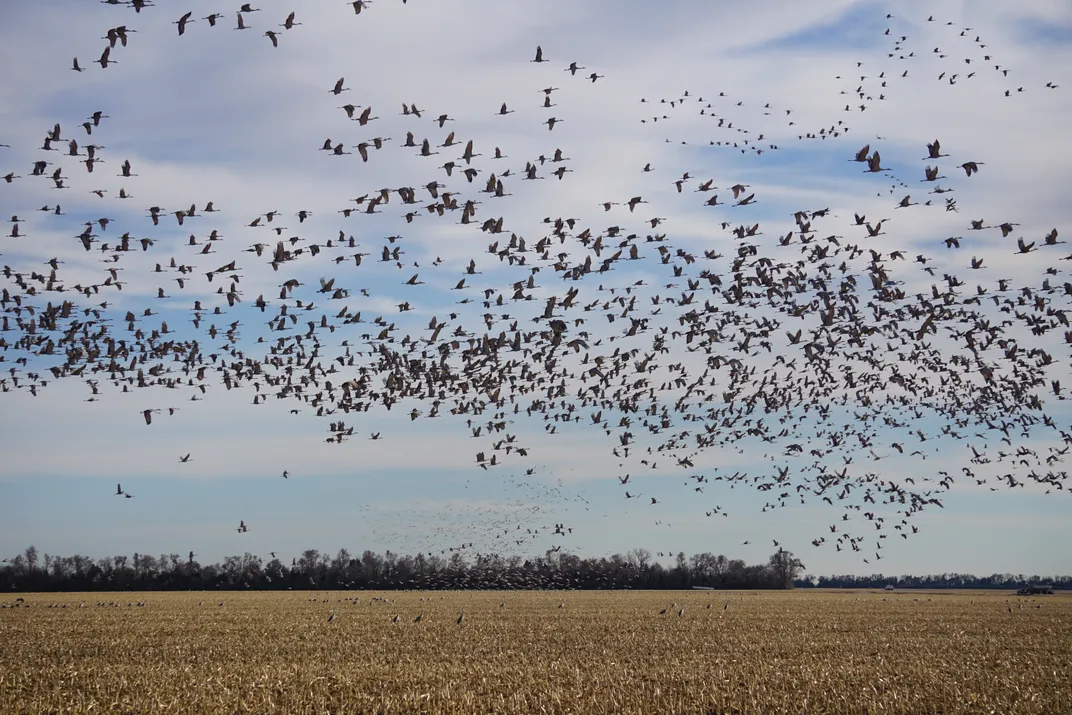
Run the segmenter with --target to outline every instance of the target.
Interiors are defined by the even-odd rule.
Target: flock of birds
[[[25,177],[9,169],[0,190],[16,182],[37,182],[42,194],[83,185],[125,218],[95,216],[72,230],[58,197],[40,206],[42,231],[62,233],[101,263],[93,279],[66,280],[58,256],[4,267],[0,309],[1,390],[37,392],[56,380],[84,382],[94,403],[107,393],[166,388],[197,402],[221,388],[249,390],[253,406],[282,399],[324,421],[329,445],[361,437],[352,421],[364,413],[395,408],[415,420],[449,417],[475,441],[473,467],[501,471],[517,498],[509,512],[474,513],[430,538],[429,546],[459,536],[450,550],[521,547],[542,536],[564,541],[575,531],[532,503],[588,502],[537,478],[525,427],[538,420],[547,435],[592,428],[605,434],[623,498],[655,508],[662,502],[632,473],[675,470],[698,499],[717,482],[768,494],[763,512],[818,498],[841,512],[811,542],[881,560],[888,535],[907,539],[920,530],[909,519],[941,502],[955,482],[1064,490],[1072,427],[1062,428],[1045,409],[1047,401],[1066,399],[1059,377],[1068,359],[1040,346],[1047,333],[1072,344],[1068,314],[1072,283],[1061,281],[1054,259],[1032,285],[937,274],[932,253],[875,241],[893,230],[902,211],[958,213],[985,163],[935,139],[926,143],[915,178],[884,167],[877,141],[844,146],[852,128],[847,117],[889,98],[910,78],[910,37],[887,31],[889,68],[838,75],[849,101],[832,98],[833,120],[805,131],[790,108],[762,106],[763,132],[745,125],[758,110],[715,90],[639,101],[647,128],[671,126],[682,115],[701,116],[718,138],[664,140],[729,150],[757,158],[780,151],[787,141],[838,141],[844,160],[860,164],[863,181],[883,180],[879,196],[899,193],[890,217],[841,216],[827,207],[800,208],[786,227],[763,229],[747,213],[766,198],[742,180],[707,178],[704,162],[663,184],[707,211],[725,237],[698,251],[672,237],[673,217],[647,216],[645,194],[605,197],[589,219],[549,214],[537,230],[489,207],[545,179],[569,188],[570,151],[556,146],[511,168],[506,148],[487,146],[460,126],[444,134],[450,115],[401,102],[404,140],[379,135],[353,144],[338,136],[378,126],[372,106],[339,105],[337,136],[307,141],[329,161],[391,162],[391,153],[406,152],[428,163],[411,185],[378,187],[365,171],[363,193],[338,206],[336,217],[296,206],[243,217],[243,237],[222,234],[213,221],[227,214],[227,197],[185,198],[172,207],[150,206],[137,218],[126,209],[143,179],[130,159],[106,153],[110,115],[93,107],[73,132],[66,119],[49,127]],[[1010,72],[971,29],[948,26],[965,51],[935,47],[932,55],[956,65],[936,77],[950,86],[974,80],[984,67],[1006,79]],[[934,242],[933,251],[958,251],[970,232],[1015,239],[1009,255],[1060,251],[1059,228],[1025,238],[1012,218],[965,220],[964,234]],[[464,246],[484,238],[485,248],[462,260],[425,257],[401,233],[435,221],[465,228]],[[134,28],[122,24],[106,31],[101,71],[138,49]],[[699,467],[704,451],[763,454],[770,468],[741,470]],[[576,61],[560,62],[537,47],[529,63],[552,66],[565,81],[593,84],[605,77]],[[400,233],[357,240],[349,220],[396,211]],[[536,89],[547,134],[570,119],[550,85]],[[966,444],[963,469],[929,473],[925,461],[954,441]],[[14,212],[6,248],[33,255],[34,231]],[[288,33],[307,30],[292,11],[262,34],[283,53]],[[225,13],[175,19],[178,37],[217,28]],[[373,273],[407,295],[388,311],[369,277]],[[361,92],[341,77],[322,86],[331,104]],[[249,294],[242,286],[255,274],[276,277],[278,293]],[[426,321],[408,316],[445,295],[459,298]],[[101,0],[139,13],[162,11],[147,0]],[[180,408],[160,406],[140,412],[148,428]],[[926,271],[930,290],[908,290],[908,270]],[[248,2],[236,10],[236,30],[255,29]],[[160,314],[177,309],[190,311],[189,325],[170,325]],[[117,165],[118,190],[101,179],[106,161]],[[636,169],[642,180],[660,172],[655,158]],[[302,281],[307,265],[335,275]],[[872,465],[896,460],[895,478]],[[502,103],[494,117],[527,112]],[[964,173],[940,174],[947,158]],[[727,515],[722,506],[708,506],[706,516]],[[965,269],[989,268],[973,255]],[[372,3],[358,0],[351,7],[359,15]],[[115,497],[133,498],[118,484]],[[1009,85],[1008,98],[1026,90]]]

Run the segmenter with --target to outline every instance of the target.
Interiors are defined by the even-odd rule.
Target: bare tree
[[[805,565],[790,552],[780,549],[770,556],[769,568],[779,586],[784,589],[792,589],[795,579],[804,571]]]
[[[633,548],[627,555],[628,563],[635,568],[641,571],[646,570],[652,558],[651,552],[643,548]]]

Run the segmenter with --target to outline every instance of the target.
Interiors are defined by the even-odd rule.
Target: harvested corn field
[[[32,594],[0,611],[0,709],[4,712],[425,712],[720,713],[724,712],[1057,713],[1072,709],[1072,596],[1020,597],[1005,593],[893,592],[674,592],[369,592]]]

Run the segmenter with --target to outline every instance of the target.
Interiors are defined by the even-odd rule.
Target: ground
[[[1007,592],[817,591],[789,592],[235,592],[23,594],[19,607],[0,610],[0,712],[192,712],[721,713],[725,712],[890,713],[1072,713],[1072,594],[1020,598]],[[18,595],[6,594],[0,602],[12,605]]]

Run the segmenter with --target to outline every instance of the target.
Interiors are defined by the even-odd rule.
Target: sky
[[[725,276],[741,242],[729,230],[761,224],[753,243],[777,260],[798,261],[810,247],[776,242],[794,227],[794,211],[812,211],[816,234],[883,254],[892,280],[910,297],[953,275],[996,292],[999,279],[1038,290],[1065,285],[1067,247],[1041,245],[1052,228],[1069,237],[1067,198],[1072,140],[1063,128],[1072,105],[1072,7],[1063,2],[781,2],[760,3],[461,0],[447,2],[376,0],[356,15],[346,2],[256,3],[237,31],[235,7],[199,0],[143,8],[58,0],[10,3],[0,28],[0,61],[19,70],[0,79],[0,178],[0,218],[14,217],[0,236],[0,262],[28,278],[56,257],[65,294],[26,296],[37,307],[67,299],[100,309],[112,335],[127,337],[127,310],[147,333],[166,322],[173,340],[199,340],[204,354],[224,355],[227,328],[239,321],[232,347],[262,357],[278,336],[266,323],[284,303],[299,317],[289,336],[326,314],[336,330],[318,332],[324,363],[350,350],[360,364],[377,342],[377,317],[395,325],[393,340],[428,338],[432,319],[468,336],[537,329],[547,299],[576,286],[580,305],[636,295],[654,311],[648,331],[679,329],[682,306],[652,300],[680,296],[705,263],[672,276],[656,248],[730,256],[707,261]],[[0,393],[0,556],[8,558],[33,543],[42,554],[197,553],[203,562],[246,551],[292,557],[308,548],[437,553],[450,547],[538,556],[554,545],[586,557],[645,547],[667,564],[679,550],[765,561],[777,543],[799,555],[810,573],[1072,573],[1070,492],[1032,483],[1010,489],[998,478],[1034,468],[1010,462],[973,463],[968,441],[940,438],[945,421],[927,413],[900,427],[879,424],[875,445],[851,466],[882,481],[957,479],[911,521],[919,530],[902,539],[890,505],[880,559],[864,514],[806,492],[760,491],[764,478],[787,466],[797,484],[815,484],[808,463],[746,436],[694,453],[644,453],[662,437],[642,434],[627,458],[614,429],[601,429],[583,408],[571,424],[519,411],[500,438],[472,432],[492,417],[436,412],[428,399],[319,418],[315,406],[221,383],[123,390],[99,373],[97,395],[83,377],[50,378],[54,359],[3,350],[4,392]],[[568,285],[551,267],[558,252],[571,267],[592,253],[575,240],[584,227],[606,236],[603,258],[617,249],[612,226],[635,235],[640,257]],[[609,340],[627,321],[597,317],[568,328],[592,347],[559,358],[576,369],[589,351],[639,348],[641,361],[652,343]],[[551,261],[512,265],[494,255],[516,233],[534,247],[560,217],[577,219],[569,241],[552,236]],[[1063,330],[1017,335],[1020,349],[1043,348],[1055,357],[1046,377],[1072,386]],[[1059,429],[1036,431],[1009,444],[1054,456],[1072,417],[1061,399],[1044,405]],[[473,224],[427,212],[429,181],[476,203]],[[649,378],[657,382],[674,362],[691,378],[704,372],[705,358],[677,341]],[[417,203],[406,207],[396,194],[372,216],[352,199],[406,186],[416,187]],[[483,470],[475,457],[507,433],[528,456],[496,450],[503,464]],[[268,258],[276,242],[295,236],[306,253],[273,271]],[[785,325],[774,332],[775,352],[751,351],[748,363],[765,370],[786,350]],[[867,540],[861,552],[835,550],[833,535],[851,528]],[[890,171],[872,174],[851,159],[867,143]],[[95,63],[119,24],[130,30],[106,69]],[[42,158],[63,169],[65,189],[30,171]],[[930,194],[922,169],[936,163],[949,194]],[[85,252],[77,234],[102,216],[111,220]],[[71,287],[103,284],[113,267],[120,282],[87,299]],[[354,432],[344,442],[327,442],[329,422],[342,419]],[[999,431],[970,441],[992,457],[1002,449]],[[836,425],[851,422],[856,404],[832,399]],[[41,140],[57,121],[63,129],[58,151],[44,151]],[[533,276],[532,301],[512,300],[513,284]],[[126,232],[136,250],[121,254],[100,249]],[[503,179],[505,197],[479,193],[491,172]],[[350,102],[376,118],[361,126],[340,108]],[[746,184],[756,203],[733,207],[734,184]],[[473,183],[460,174],[467,141],[473,140]],[[431,157],[404,146],[407,132],[430,142]],[[92,174],[81,164],[87,143],[102,145]],[[887,223],[870,239],[852,215]],[[335,300],[316,289],[330,279],[350,293]],[[364,319],[354,326],[330,319],[345,308]],[[481,233],[480,223],[501,217],[504,233]],[[915,457],[892,449],[908,439],[919,441]],[[80,125],[97,110],[104,115],[89,135]],[[303,284],[281,301],[280,285],[292,278]],[[736,472],[761,477],[733,483],[715,477]],[[936,138],[947,158],[924,160]],[[379,261],[384,246],[403,250],[397,260]],[[1068,302],[1059,289],[1046,294],[1053,308]],[[189,9],[192,19],[180,37],[175,22]],[[192,324],[194,300],[206,306],[199,325]],[[173,211],[198,206],[180,227]],[[523,180],[526,162],[535,163],[539,179]],[[224,299],[234,276],[239,305]],[[263,258],[246,251],[257,242],[269,246]],[[1040,250],[1018,254],[1020,236]],[[326,138],[348,154],[321,151]],[[73,137],[81,157],[63,157]],[[235,270],[204,276],[236,259]],[[1009,237],[992,227],[1015,223]],[[980,164],[969,178],[959,164]],[[970,231],[969,218],[992,228]],[[758,305],[756,320],[775,313]]]

